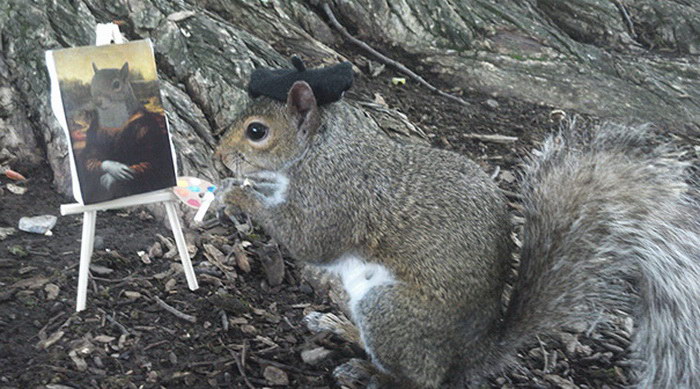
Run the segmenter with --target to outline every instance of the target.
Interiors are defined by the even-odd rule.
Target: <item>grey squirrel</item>
[[[527,162],[522,187],[525,222],[519,274],[505,312],[501,304],[512,250],[511,229],[505,199],[494,182],[473,161],[455,153],[419,145],[398,143],[362,124],[366,116],[341,102],[319,107],[309,84],[299,80],[289,90],[286,104],[261,96],[250,104],[222,138],[216,154],[234,174],[222,196],[228,214],[244,211],[297,259],[337,272],[350,298],[351,317],[374,367],[372,386],[436,388],[494,374],[513,364],[517,352],[537,335],[547,335],[571,323],[594,323],[606,310],[621,309],[633,313],[636,327],[631,349],[642,362],[636,372],[636,385],[641,388],[700,388],[700,213],[685,181],[685,166],[661,147],[651,150],[642,147],[647,137],[644,128],[606,125],[589,134],[572,129],[548,140]]]

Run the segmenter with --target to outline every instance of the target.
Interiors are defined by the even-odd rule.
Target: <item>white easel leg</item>
[[[177,215],[173,201],[166,201],[164,204],[175,239],[187,281],[189,289],[194,290],[198,289],[198,284],[195,275],[182,231],[178,216]]]
[[[81,250],[79,270],[77,297],[76,310],[78,313],[86,308],[86,304],[87,284],[90,264],[94,246],[94,242],[96,215],[96,211],[84,211],[81,244]]]

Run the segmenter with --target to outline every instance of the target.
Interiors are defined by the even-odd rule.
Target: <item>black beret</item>
[[[312,89],[318,105],[328,104],[339,100],[345,91],[349,89],[354,81],[351,62],[343,62],[336,65],[315,69],[307,70],[300,58],[295,56],[290,59],[295,69],[257,69],[252,73],[248,87],[248,91],[251,97],[265,96],[286,103],[288,92],[295,81],[306,81]]]

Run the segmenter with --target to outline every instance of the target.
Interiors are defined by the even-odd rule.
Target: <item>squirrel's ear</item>
[[[121,69],[120,70],[120,76],[122,76],[122,78],[126,78],[128,75],[129,71],[129,67],[128,62],[125,62]]]
[[[288,93],[287,102],[287,110],[294,120],[297,128],[305,132],[310,130],[314,130],[320,124],[320,119],[317,102],[312,89],[306,81],[298,81],[293,84]]]
[[[94,72],[97,73],[98,71],[99,70],[94,62],[92,62],[92,67]]]

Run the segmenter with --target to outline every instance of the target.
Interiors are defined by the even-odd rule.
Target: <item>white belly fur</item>
[[[373,287],[383,285],[389,285],[396,282],[395,278],[387,268],[379,264],[365,262],[360,256],[349,254],[345,254],[328,265],[324,266],[325,269],[339,276],[344,288],[349,296],[349,306],[352,316],[357,320],[356,309],[357,305],[362,299]]]
[[[379,264],[366,262],[360,256],[349,254],[345,254],[333,262],[329,265],[323,266],[326,270],[339,276],[344,288],[349,296],[349,306],[350,312],[358,328],[365,350],[376,367],[382,371],[387,372],[372,350],[366,338],[361,316],[360,318],[356,310],[358,304],[371,289],[376,286],[394,284],[396,280],[389,270],[385,267]]]

